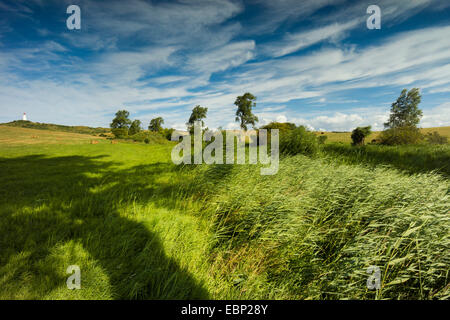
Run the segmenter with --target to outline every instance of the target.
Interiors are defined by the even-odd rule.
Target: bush
[[[144,141],[146,144],[149,144],[150,140],[147,138],[145,138]]]
[[[172,133],[176,130],[172,128],[165,128],[163,129],[162,129],[161,133],[167,140],[171,141],[171,139]]]
[[[122,128],[115,128],[111,129],[111,131],[116,138],[127,138],[128,136],[128,128],[124,127]]]
[[[388,145],[396,145],[415,144],[419,143],[423,139],[423,135],[420,132],[418,128],[414,127],[408,127],[400,127],[388,129],[382,132],[379,137],[381,144]]]
[[[295,124],[286,122],[284,123],[276,122],[272,122],[268,124],[261,127],[261,129],[277,129],[281,132],[286,132],[292,130],[296,128]]]
[[[371,126],[366,126],[368,127],[358,127],[352,131],[351,137],[352,141],[352,145],[356,146],[359,145],[364,145],[364,141],[367,136],[371,134]]]
[[[438,132],[434,131],[433,133],[429,132],[426,137],[425,136],[427,142],[431,144],[445,144],[449,141],[447,141],[447,137],[441,136]]]
[[[155,132],[148,132],[142,131],[140,132],[128,137],[129,138],[136,142],[155,143],[156,144],[166,143],[166,141],[163,136],[159,133]]]
[[[314,155],[318,153],[319,149],[319,144],[318,140],[316,136],[313,132],[308,131],[304,126],[300,126],[294,129],[284,132],[280,134],[280,152],[283,154],[292,155],[301,154],[310,155]]]
[[[321,144],[325,144],[326,139],[327,141],[327,136],[323,135],[322,135],[318,137],[318,143]]]

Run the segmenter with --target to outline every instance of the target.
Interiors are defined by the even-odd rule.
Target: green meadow
[[[111,144],[109,140],[84,134],[0,126],[0,299],[450,299],[450,217],[449,180],[450,146],[370,146],[355,148],[341,144],[325,144],[319,155],[311,157],[300,155],[281,157],[279,172],[273,176],[260,176],[259,165],[173,165],[170,156],[174,143],[144,143],[122,142]],[[81,270],[81,290],[68,290],[66,268],[77,264]],[[381,271],[381,288],[372,292],[366,287],[368,266],[378,266]]]

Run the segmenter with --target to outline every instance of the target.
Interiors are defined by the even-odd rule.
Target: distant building
[[[27,117],[25,112],[24,111],[22,119],[23,121],[27,121]]]

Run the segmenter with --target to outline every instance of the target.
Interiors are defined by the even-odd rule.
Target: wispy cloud
[[[443,102],[449,98],[450,68],[450,43],[442,40],[450,38],[450,25],[444,20],[407,31],[389,29],[420,12],[447,7],[447,2],[438,0],[394,1],[381,1],[383,28],[369,41],[365,23],[367,2],[359,2],[318,0],[314,1],[205,1],[183,0],[165,3],[140,0],[99,2],[79,1],[82,9],[82,31],[74,33],[53,29],[42,21],[35,21],[32,40],[26,42],[11,35],[12,18],[0,26],[0,97],[0,121],[12,120],[25,111],[35,121],[107,126],[116,109],[125,108],[146,123],[158,114],[166,118],[165,124],[182,130],[192,107],[198,104],[209,107],[207,124],[211,129],[219,126],[234,128],[235,97],[249,90],[258,97],[255,111],[263,123],[274,120],[295,122],[319,129],[348,130],[355,126],[371,124],[376,128],[381,128],[391,104],[380,101],[380,96],[394,100],[402,87],[422,87],[424,115],[422,123],[428,126],[450,124],[450,118],[436,116],[440,112],[448,112],[448,105]],[[53,6],[63,7],[59,1],[51,1],[26,3],[20,1],[1,3],[12,17],[28,19],[34,7],[49,8]],[[65,11],[59,18],[64,26]],[[343,109],[346,104],[359,107]]]

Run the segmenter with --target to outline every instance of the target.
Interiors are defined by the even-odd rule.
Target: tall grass
[[[343,144],[334,143],[324,145],[323,148],[324,153],[330,155],[332,159],[336,160],[342,163],[355,164],[368,164],[373,166],[384,165],[403,170],[409,173],[415,173],[435,171],[448,176],[450,175],[450,145],[428,145],[424,144],[418,145],[387,146],[379,145],[367,145],[360,147],[355,147]]]
[[[413,171],[405,173],[388,166],[358,164],[352,156],[312,158],[300,155],[282,158],[277,175],[261,177],[258,165],[204,165],[177,167],[170,162],[171,144],[150,145],[125,143],[111,144],[101,140],[99,144],[55,145],[0,145],[0,299],[188,299],[199,298],[227,299],[258,298],[289,299],[387,299],[449,299],[449,182],[446,176],[432,172]],[[67,290],[65,269],[72,264],[81,266],[83,290]],[[381,268],[381,290],[371,292],[366,288],[367,268],[370,264]]]
[[[197,180],[188,192],[208,199],[200,213],[214,219],[216,240],[211,254],[222,263],[224,276],[241,289],[240,298],[327,299],[385,299],[426,299],[450,297],[448,268],[450,264],[450,234],[448,181],[436,174],[421,174],[409,176],[388,168],[371,169],[357,165],[342,165],[321,159],[312,159],[302,156],[283,159],[277,176],[260,176],[258,168],[249,166],[197,168]],[[370,265],[378,266],[382,271],[381,290],[369,291],[365,285],[369,275],[365,272]]]

